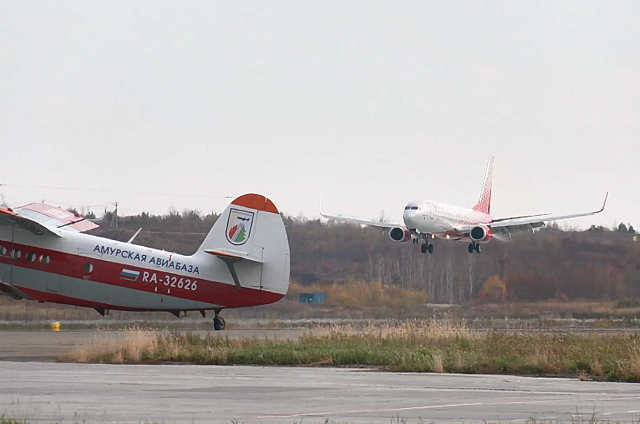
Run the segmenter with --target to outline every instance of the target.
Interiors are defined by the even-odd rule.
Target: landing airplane
[[[554,216],[549,214],[527,215],[494,219],[490,214],[492,186],[493,157],[490,157],[486,172],[482,191],[478,203],[470,209],[433,201],[412,201],[404,207],[403,218],[404,224],[391,224],[337,215],[326,214],[321,207],[320,213],[323,217],[335,220],[388,229],[391,240],[402,243],[412,240],[414,244],[421,244],[422,253],[433,253],[435,247],[430,241],[437,238],[467,242],[469,254],[481,252],[481,244],[487,243],[493,238],[500,239],[511,238],[511,233],[524,230],[534,231],[545,226],[547,222],[593,215],[600,213],[604,210],[608,195],[606,195],[601,209],[594,212],[587,212],[575,214]]]
[[[273,303],[283,298],[289,286],[290,262],[289,244],[282,218],[271,200],[259,194],[246,194],[235,199],[220,216],[195,254],[187,256],[146,247],[85,234],[98,226],[78,215],[50,205],[36,203],[13,209],[0,208],[0,290],[14,297],[94,308],[103,316],[110,310],[143,311],[168,311],[179,317],[182,311],[199,311],[204,318],[207,310],[215,311],[214,328],[219,331],[225,328],[225,321],[220,315],[221,309],[245,307]]]

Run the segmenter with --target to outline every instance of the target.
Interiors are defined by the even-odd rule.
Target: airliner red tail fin
[[[487,214],[490,214],[491,202],[492,182],[492,178],[494,157],[491,156],[488,163],[484,182],[482,190],[479,201],[473,208],[473,210]]]

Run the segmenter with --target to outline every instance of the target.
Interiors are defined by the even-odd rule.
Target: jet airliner
[[[84,233],[98,226],[78,215],[44,203],[35,203],[12,209],[0,208],[0,291],[15,298],[90,307],[104,315],[110,310],[145,311],[166,311],[178,316],[185,311],[199,311],[204,317],[209,309],[215,311],[214,328],[219,331],[225,328],[225,321],[220,315],[221,310],[274,303],[283,298],[289,287],[290,263],[289,245],[282,217],[271,200],[259,194],[246,194],[235,199],[219,217],[195,254],[187,256],[132,244],[133,238],[125,243]]]
[[[396,242],[404,243],[410,240],[415,244],[421,244],[421,253],[433,253],[434,247],[432,240],[439,239],[462,241],[468,243],[468,253],[480,253],[482,244],[487,243],[494,238],[503,240],[511,238],[511,233],[526,230],[532,231],[544,227],[547,222],[594,215],[602,212],[606,205],[608,193],[605,197],[602,207],[596,211],[565,215],[557,215],[545,214],[514,216],[495,219],[491,216],[491,203],[493,164],[494,157],[490,157],[481,194],[478,203],[472,208],[466,208],[428,200],[411,202],[406,205],[403,212],[403,224],[386,223],[349,217],[342,215],[333,215],[325,213],[321,206],[320,213],[323,217],[340,221],[388,229],[389,238]]]

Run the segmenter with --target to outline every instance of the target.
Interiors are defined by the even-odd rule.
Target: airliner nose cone
[[[413,214],[411,210],[405,210],[403,214],[403,219],[405,223],[408,227],[411,227],[411,225],[413,222],[413,218],[414,212]]]

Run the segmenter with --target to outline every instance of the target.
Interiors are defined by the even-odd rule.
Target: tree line
[[[589,299],[619,299],[640,297],[640,245],[632,225],[621,224],[613,229],[595,226],[585,231],[563,230],[553,225],[534,233],[517,233],[510,242],[493,241],[484,246],[481,254],[468,254],[466,244],[444,240],[435,240],[435,254],[425,256],[416,245],[392,242],[384,231],[377,228],[283,216],[291,249],[291,279],[302,285],[364,281],[426,292],[431,302],[449,304],[481,301],[487,297],[518,301]],[[218,217],[217,213],[202,214],[197,211],[174,212],[164,215],[143,214],[119,218],[119,230],[109,228],[110,217],[105,216],[105,224],[91,233],[115,239],[126,240],[139,228],[143,230],[134,243],[184,254],[194,253]]]

